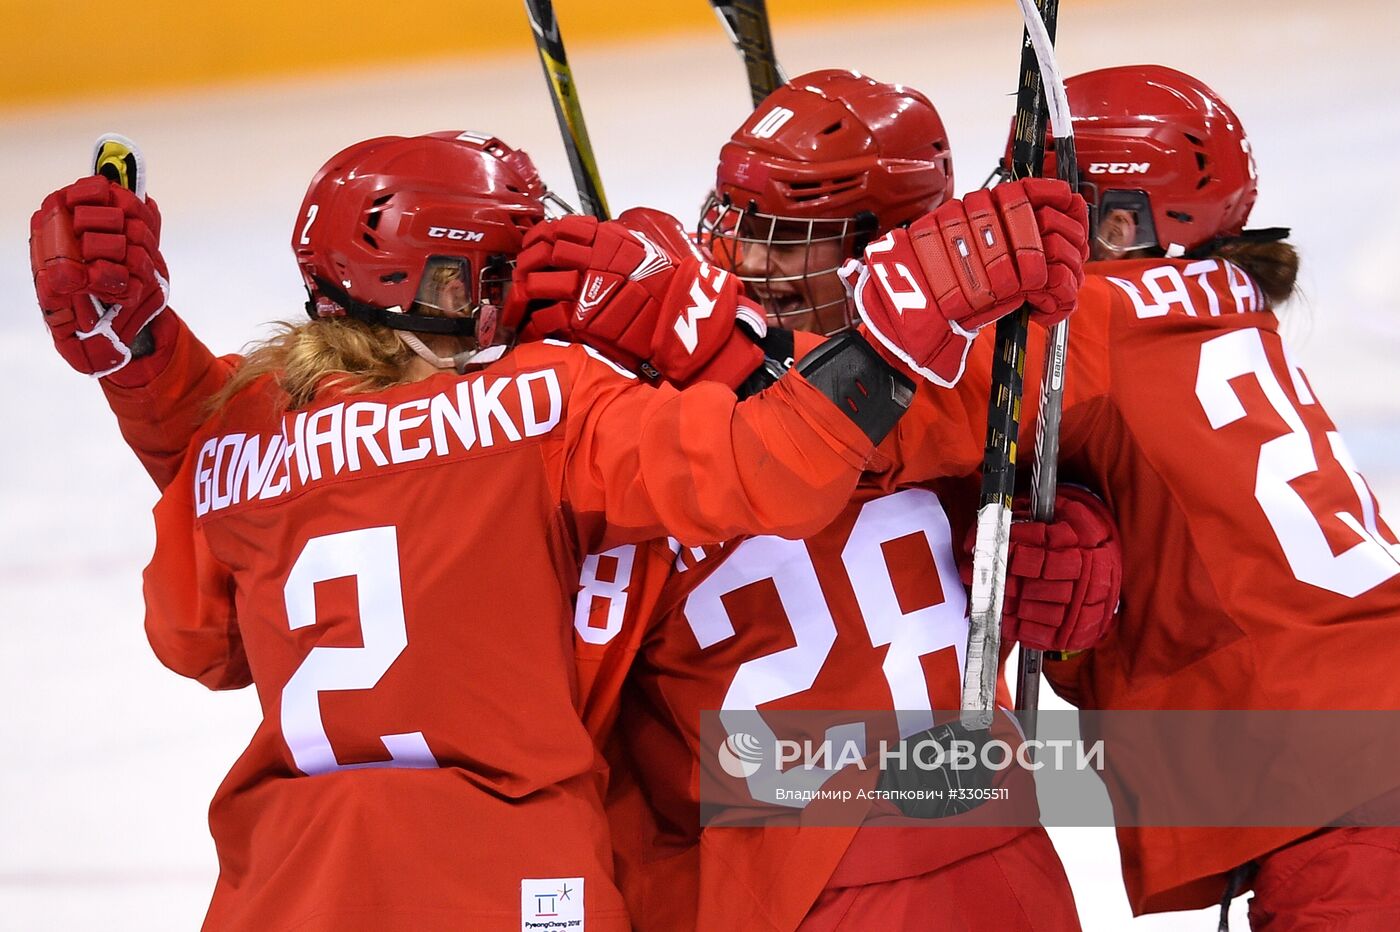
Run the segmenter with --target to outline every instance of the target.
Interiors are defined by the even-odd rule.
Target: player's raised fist
[[[678,221],[660,212],[640,209],[624,213],[617,221],[600,222],[593,217],[571,216],[538,225],[527,234],[501,321],[523,339],[555,338],[588,344],[628,368],[684,386],[699,381],[719,381],[735,388],[763,363],[762,352],[739,321],[760,336],[764,328],[762,314],[740,297],[736,278],[712,264],[687,238]]]
[[[160,215],[154,200],[143,199],[100,176],[87,176],[49,195],[30,219],[30,263],[39,304],[58,351],[74,370],[97,377],[114,376],[133,360],[131,345],[139,332],[166,308],[169,290],[167,266],[159,251]],[[130,381],[132,373],[113,381]]]
[[[954,384],[961,375],[967,353],[978,330],[1027,302],[1034,308],[1032,319],[1047,327],[1064,319],[1074,307],[1088,253],[1088,225],[1086,204],[1061,181],[1027,178],[946,202],[905,229],[892,231],[866,248],[863,265],[852,260],[842,271],[867,333],[890,354],[922,376],[944,386]]]
[[[1020,519],[1012,524],[1008,554],[1008,570],[1003,612],[1004,637],[1038,650],[1071,651],[1091,649],[1107,634],[1115,617],[1121,589],[1123,562],[1116,524],[1108,507],[1089,491],[1072,485],[1057,488],[1054,519],[1048,523]],[[970,559],[963,566],[964,581],[970,583]],[[971,538],[964,549],[970,554]]]

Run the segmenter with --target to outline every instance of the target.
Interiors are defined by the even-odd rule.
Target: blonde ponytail
[[[414,356],[392,329],[349,318],[334,318],[296,323],[278,322],[273,336],[247,350],[242,365],[211,402],[211,409],[220,408],[251,383],[270,374],[286,396],[285,407],[293,410],[309,405],[322,381],[332,376],[340,390],[352,393],[376,391],[409,381],[409,364]]]

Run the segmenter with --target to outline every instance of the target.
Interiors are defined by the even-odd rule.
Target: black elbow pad
[[[797,363],[796,369],[807,381],[830,398],[873,443],[880,444],[913,401],[914,384],[910,378],[884,360],[868,342],[856,332],[848,331],[828,340]]]

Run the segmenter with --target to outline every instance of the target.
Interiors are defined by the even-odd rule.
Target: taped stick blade
[[[971,730],[983,730],[990,726],[995,708],[1000,672],[1001,621],[1012,510],[1006,504],[999,502],[982,506],[978,511],[974,552],[974,576],[971,589],[969,611],[969,637],[964,672],[961,723]]]

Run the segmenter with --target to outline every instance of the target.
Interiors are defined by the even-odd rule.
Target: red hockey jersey
[[[222,869],[206,925],[213,929],[552,928],[587,909],[591,928],[625,928],[628,920],[614,885],[600,792],[602,765],[590,730],[611,721],[628,649],[605,615],[573,608],[581,555],[673,533],[692,545],[761,530],[801,535],[823,525],[848,499],[871,444],[829,401],[796,376],[742,405],[717,385],[681,393],[642,387],[580,347],[533,344],[465,378],[445,375],[371,394],[323,393],[311,407],[282,415],[269,380],[253,383],[199,430],[156,511],[158,548],[146,575],[148,636],[164,664],[217,688],[256,684],[265,719],[215,797],[210,818]],[[602,584],[624,571],[600,558],[593,573]],[[576,637],[595,648],[575,657]]]
[[[1248,276],[1223,260],[1145,260],[1093,263],[1072,321],[1060,476],[1100,492],[1117,516],[1125,558],[1121,621],[1105,642],[1071,665],[1047,664],[1047,673],[1073,702],[1094,709],[1319,709],[1400,708],[1400,684],[1392,652],[1400,641],[1400,548],[1331,420],[1279,337],[1277,320]],[[1311,829],[1124,829],[1119,832],[1128,892],[1135,912],[1201,907],[1219,901],[1225,872]],[[991,353],[980,345],[965,386],[984,378]],[[1044,344],[1036,335],[1028,355],[1027,373],[1039,374]],[[1037,376],[1028,380],[1027,412],[1034,412]]]
[[[950,522],[934,486],[876,501],[917,478],[971,472],[980,461],[986,390],[952,393],[924,386],[912,412],[871,460],[879,474],[832,527],[802,544],[822,582],[768,567],[783,583],[775,598],[786,593],[801,605],[833,600],[827,612],[838,633],[815,688],[772,707],[867,710],[956,706],[966,624],[961,586],[937,572],[952,567],[949,541],[961,540],[976,496],[975,482],[951,483],[954,521]],[[626,732],[645,763],[644,799],[629,756],[616,761],[614,795],[628,801],[611,808],[622,868],[639,926],[671,930],[695,923],[700,869],[694,820],[699,709],[721,707],[731,685],[792,654],[793,629],[780,619],[752,616],[764,602],[741,601],[733,614],[739,635],[719,659],[698,651],[682,611],[674,609],[664,628],[655,627],[660,584],[672,567],[692,567],[699,550],[677,558],[678,542],[641,545],[626,544],[582,561],[575,613],[575,650],[585,722],[594,737],[604,735],[618,707],[616,692],[645,633],[651,632],[647,649],[656,661],[643,681],[669,705],[672,717],[649,721],[653,704],[645,699],[627,709]],[[718,929],[735,923],[782,928],[799,920],[839,863],[856,829],[811,825],[805,828],[725,829],[706,833],[704,925]],[[153,454],[171,445],[166,435],[198,414],[201,404],[184,383],[203,384],[225,370],[185,331],[173,364],[149,389],[108,391],[126,436],[149,466],[169,460]],[[906,852],[893,862],[926,870],[1001,842],[1018,830],[952,829],[895,836],[867,827]],[[872,645],[868,623],[888,628],[888,599],[922,605],[906,619],[898,643]],[[924,669],[922,685],[912,663],[885,665],[886,658],[919,647],[919,625],[937,624],[947,643],[915,658]],[[859,540],[858,566],[847,566],[842,552],[857,524],[866,539],[870,528],[893,528],[891,541]],[[669,587],[671,604],[719,564],[713,559]],[[792,549],[785,540],[744,544],[745,563],[754,549]],[[672,831],[661,831],[646,799],[657,799]],[[867,604],[864,615],[849,578],[858,576]],[[798,333],[803,352],[817,342]],[[151,402],[160,416],[151,424]],[[749,566],[762,577],[763,563]]]
[[[805,824],[803,807],[762,827],[699,827],[701,768],[718,769],[700,736],[703,710],[779,712],[808,709],[821,718],[805,732],[758,736],[800,739],[852,734],[869,712],[900,710],[899,730],[908,734],[933,725],[932,711],[957,709],[968,627],[966,594],[954,556],[973,520],[979,487],[975,479],[928,481],[931,477],[972,473],[980,463],[983,439],[972,423],[985,424],[986,392],[950,392],[922,385],[915,404],[873,458],[877,465],[836,521],[802,541],[756,536],[711,548],[682,549],[657,606],[633,603],[632,613],[654,612],[634,675],[637,701],[625,703],[612,756],[620,762],[610,804],[621,876],[639,928],[790,929],[798,924],[831,878],[857,831],[878,833],[903,851],[856,882],[875,882],[929,870],[1006,842],[1024,828],[947,828],[911,831],[858,825],[862,813],[846,813],[852,825]],[[791,772],[793,790],[819,786],[834,773]],[[799,355],[817,342],[797,333]],[[742,805],[744,781],[734,781],[735,800]]]

